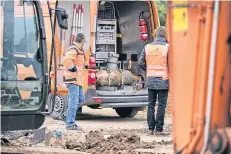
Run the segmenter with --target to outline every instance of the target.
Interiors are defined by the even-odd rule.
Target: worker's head
[[[155,31],[156,37],[159,37],[166,38],[166,28],[163,26],[158,27]]]
[[[84,44],[86,41],[85,37],[83,33],[78,33],[76,37],[75,38],[74,44],[75,42],[76,44],[77,45],[82,48]]]

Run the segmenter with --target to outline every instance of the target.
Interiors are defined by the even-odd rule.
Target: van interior
[[[138,60],[141,53],[145,44],[152,42],[153,40],[152,34],[153,32],[151,27],[153,26],[151,22],[150,7],[152,4],[148,1],[99,1],[98,10],[96,32],[96,61],[97,65],[100,69],[107,70],[127,70],[131,71],[133,75],[141,76],[144,77],[145,72],[140,69],[138,65]],[[146,40],[142,40],[139,25],[139,20],[144,18],[147,23],[147,31],[148,37]]]

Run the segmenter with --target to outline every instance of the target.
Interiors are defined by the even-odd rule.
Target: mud
[[[171,135],[167,136],[152,136],[148,135],[146,123],[146,111],[141,112],[134,118],[127,118],[123,119],[118,117],[115,112],[111,109],[97,110],[93,110],[85,109],[86,113],[78,117],[77,123],[82,127],[82,131],[71,131],[65,129],[65,123],[62,121],[53,120],[51,117],[47,117],[43,127],[46,127],[46,135],[43,141],[37,144],[32,144],[33,131],[25,132],[25,131],[18,133],[18,137],[16,137],[10,133],[8,133],[10,144],[12,146],[37,147],[66,149],[78,152],[77,151],[95,154],[143,154],[166,153],[173,153],[172,140]],[[172,132],[171,131],[171,119],[168,113],[165,122],[165,130]],[[54,132],[59,130],[62,134],[62,138],[57,138]]]
[[[112,135],[105,139],[103,136],[103,134],[97,131],[93,132],[90,132],[87,137],[86,146],[86,152],[88,152],[94,154],[101,153],[106,154],[110,153],[121,154],[125,153],[130,154],[134,153],[134,149],[135,149],[140,146],[140,137],[134,134],[124,133],[126,132],[120,132]]]
[[[159,142],[155,141],[149,142],[142,141],[139,135],[136,135],[136,134],[126,130],[122,130],[117,132],[110,132],[113,134],[109,135],[105,135],[105,132],[101,131],[91,131],[86,135],[85,136],[85,142],[82,142],[74,138],[66,140],[65,148],[89,153],[94,154],[137,154],[141,152],[137,151],[137,149],[153,149],[157,148],[164,145],[164,146],[171,145],[173,141],[165,141],[163,140]]]
[[[77,134],[70,135],[66,134],[60,140],[60,142],[57,142],[57,137],[50,132],[46,134],[46,140],[34,146],[31,142],[32,134],[27,136],[22,136],[16,139],[10,141],[10,146],[40,147],[60,148],[72,150],[89,153],[94,154],[142,154],[147,152],[143,150],[157,149],[164,146],[167,147],[167,146],[171,147],[173,141],[169,140],[167,141],[163,140],[157,141],[154,140],[150,142],[142,140],[141,139],[140,135],[147,131],[143,130],[133,130],[132,132],[128,130],[124,130],[114,131],[109,133],[108,131],[99,130],[97,131],[91,131],[88,133],[79,132],[77,136]],[[46,143],[48,135],[52,135],[50,137],[49,143]],[[155,153],[150,151],[147,153]]]

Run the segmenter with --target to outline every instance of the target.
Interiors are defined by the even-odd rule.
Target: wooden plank
[[[13,153],[11,154],[15,153],[19,154],[17,153],[35,154],[35,153],[38,154],[88,154],[90,153],[81,152],[73,150],[64,149],[58,148],[42,147],[11,147],[13,146],[6,147],[2,146],[1,149],[1,153]]]

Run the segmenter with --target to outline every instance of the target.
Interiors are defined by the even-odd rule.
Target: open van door
[[[47,95],[48,84],[46,50],[46,41],[43,17],[39,2],[37,1],[0,1],[0,18],[1,22],[0,27],[0,40],[1,76],[1,131],[25,129],[34,129],[38,128],[43,124],[45,116],[40,113],[44,112]]]

